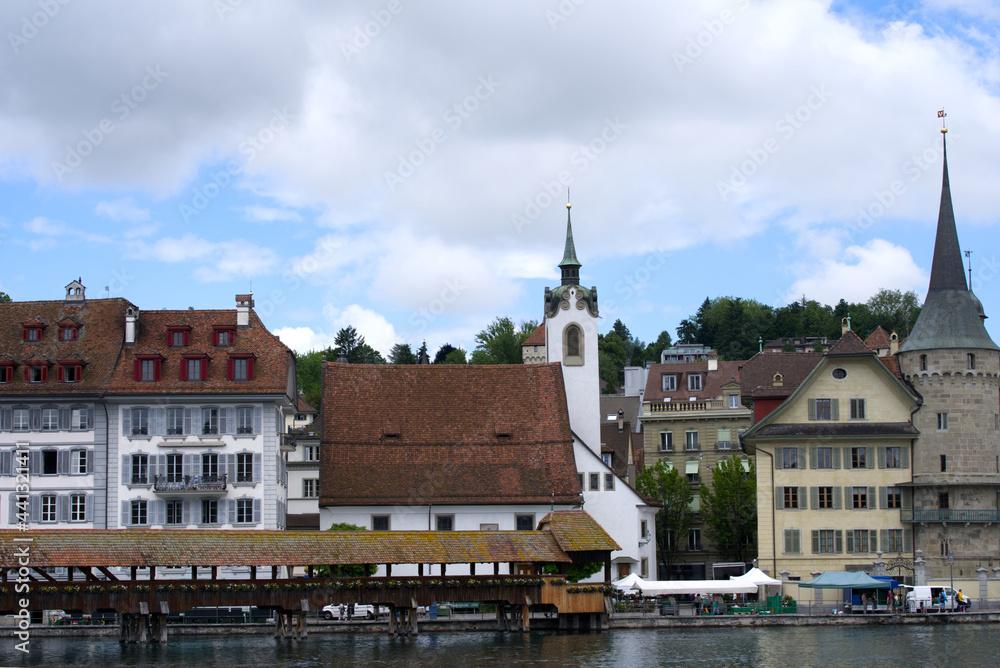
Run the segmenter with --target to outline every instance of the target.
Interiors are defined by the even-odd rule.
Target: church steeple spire
[[[565,246],[563,259],[559,264],[562,276],[562,285],[579,285],[579,270],[582,265],[577,258],[575,248],[573,237],[570,212],[571,208],[571,203],[567,200],[567,228]]]
[[[942,188],[935,246],[931,275],[928,292],[944,290],[967,290],[964,266],[958,239],[951,194],[947,158],[946,135],[947,129],[942,127],[943,147],[943,165]]]

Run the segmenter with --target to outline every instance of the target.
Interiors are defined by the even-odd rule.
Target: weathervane
[[[947,114],[943,108],[938,111],[938,117],[942,119],[942,126],[941,133],[947,133],[946,120]]]
[[[968,258],[969,266],[968,265],[969,281],[969,288],[971,292],[972,286],[972,269],[971,256],[973,251],[969,250],[965,250],[964,253],[965,257]]]

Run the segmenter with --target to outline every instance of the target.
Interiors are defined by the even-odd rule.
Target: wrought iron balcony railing
[[[182,476],[156,475],[154,481],[154,491],[177,492],[203,492],[208,491],[223,492],[227,490],[227,475],[186,475]]]
[[[1000,522],[1000,510],[990,509],[919,509],[909,510],[905,509],[901,511],[901,521],[908,522]]]

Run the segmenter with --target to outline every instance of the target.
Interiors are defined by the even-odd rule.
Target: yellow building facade
[[[880,551],[885,559],[912,556],[912,529],[901,521],[901,511],[912,509],[912,445],[918,434],[910,420],[919,400],[850,329],[821,360],[788,399],[744,433],[744,448],[756,457],[758,508],[759,565],[776,577],[783,575],[793,580],[809,580],[816,571],[870,570]]]

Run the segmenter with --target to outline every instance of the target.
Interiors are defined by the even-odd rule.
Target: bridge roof
[[[283,565],[287,566],[373,564],[540,562],[565,563],[573,561],[553,531],[383,531],[309,532],[190,530],[186,531],[140,530],[57,529],[29,531],[0,530],[0,564],[12,566],[18,563],[19,549],[27,546],[30,565],[34,567],[262,566]],[[580,523],[587,520],[574,517],[572,523],[576,537],[570,550],[612,550],[603,530],[587,515],[587,519],[598,528],[592,532],[581,530]],[[594,537],[593,542],[585,539],[587,533]],[[32,542],[13,542],[29,538]]]

